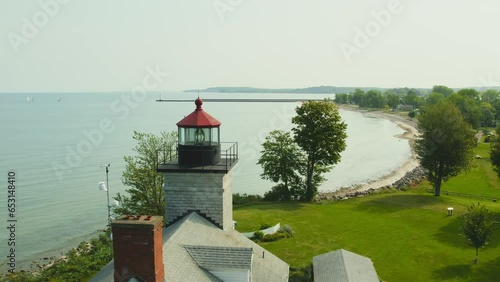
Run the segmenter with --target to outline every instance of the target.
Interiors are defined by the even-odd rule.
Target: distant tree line
[[[475,129],[479,127],[495,127],[500,117],[500,91],[493,89],[489,89],[482,92],[474,89],[463,89],[456,91],[446,86],[441,85],[437,85],[432,88],[431,93],[427,94],[417,89],[399,88],[388,90],[384,92],[377,90],[370,90],[366,92],[360,89],[356,89],[350,93],[340,93],[336,94],[335,102],[339,104],[353,104],[363,108],[386,109],[396,109],[425,111],[425,108],[430,105],[435,105],[444,100],[448,100],[459,109],[467,122]],[[414,111],[410,116],[416,114]]]

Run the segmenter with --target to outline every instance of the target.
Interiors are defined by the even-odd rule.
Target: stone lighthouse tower
[[[232,183],[231,170],[238,161],[238,150],[237,143],[220,143],[220,122],[202,109],[203,102],[199,97],[195,102],[196,108],[193,112],[178,122],[178,140],[177,157],[159,164],[157,171],[164,175],[164,184],[166,207],[165,219],[169,226],[191,212],[197,213],[224,230],[232,227]]]

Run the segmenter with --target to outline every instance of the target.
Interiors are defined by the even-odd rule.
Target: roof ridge
[[[347,259],[344,255],[344,252],[348,252],[344,249],[340,249],[340,254],[343,265],[343,272],[344,272],[347,279],[347,281],[351,281],[350,276],[349,278],[349,273],[347,265]]]

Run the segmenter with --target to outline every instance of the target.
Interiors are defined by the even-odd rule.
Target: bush
[[[247,195],[246,193],[242,194],[236,193],[237,194],[233,194],[233,206],[239,206],[243,205],[252,204],[258,203],[263,201],[263,200],[262,196],[258,195]]]
[[[268,234],[264,235],[262,239],[260,240],[263,242],[268,242],[277,241],[281,239],[287,238],[287,234],[278,232],[273,234]]]
[[[287,237],[292,237],[294,236],[294,232],[292,227],[288,225],[283,225],[285,226],[282,226],[278,232],[283,233],[287,235]]]
[[[306,266],[294,268],[295,267],[290,267],[290,274],[289,281],[292,282],[305,282],[303,281],[312,282],[313,280],[313,269],[312,264]]]
[[[274,226],[269,223],[263,223],[265,224],[261,224],[260,229],[261,230],[263,230],[271,227]]]
[[[264,233],[261,231],[258,231],[254,232],[254,236],[251,238],[255,240],[260,240],[264,237]]]

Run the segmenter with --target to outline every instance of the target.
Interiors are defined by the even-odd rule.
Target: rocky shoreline
[[[364,190],[359,190],[356,188],[344,188],[334,192],[320,192],[318,195],[318,200],[346,200],[350,198],[363,197],[371,194],[376,193],[382,190],[392,189],[405,190],[410,187],[420,182],[426,178],[426,171],[423,167],[419,166],[407,172],[404,176],[390,185],[386,185],[375,188],[371,188]]]
[[[394,189],[403,190],[423,180],[426,176],[426,171],[420,165],[418,161],[412,144],[418,134],[416,127],[416,120],[396,114],[387,113],[382,111],[373,111],[351,106],[339,105],[339,109],[358,112],[368,115],[386,119],[396,124],[405,131],[403,134],[396,136],[397,138],[406,139],[412,148],[412,157],[393,172],[383,177],[374,180],[369,183],[347,187],[334,191],[324,191],[319,193],[317,199],[320,200],[343,200],[355,197],[363,197],[384,189]]]

